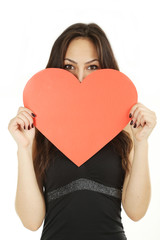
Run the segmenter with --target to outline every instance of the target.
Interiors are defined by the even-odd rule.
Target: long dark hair
[[[69,44],[71,40],[77,37],[81,37],[88,38],[95,44],[99,59],[100,63],[102,69],[107,68],[116,69],[114,70],[119,70],[119,68],[108,39],[107,38],[105,33],[97,24],[93,23],[87,24],[81,23],[77,23],[70,26],[58,37],[53,46],[50,55],[46,68],[64,68],[64,58]],[[35,172],[38,184],[41,192],[43,193],[43,186],[45,178],[45,171],[49,163],[50,157],[49,159],[49,154],[54,153],[57,148],[54,144],[49,141],[36,127],[35,129],[35,135],[33,147],[33,160]],[[122,166],[125,172],[129,172],[129,154],[132,148],[133,144],[132,140],[128,132],[122,130],[115,138],[110,141],[111,145],[112,143],[121,157],[122,161]]]

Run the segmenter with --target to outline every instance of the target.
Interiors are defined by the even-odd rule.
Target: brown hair
[[[119,68],[115,58],[110,44],[104,32],[97,24],[93,23],[87,24],[81,23],[77,23],[70,26],[58,37],[53,46],[50,55],[46,68],[64,68],[64,58],[69,44],[71,40],[77,37],[81,37],[88,38],[95,44],[99,59],[102,70],[104,68],[109,68],[119,70]],[[37,128],[34,129],[36,130],[35,134],[33,150],[33,157],[34,167],[38,184],[41,192],[43,192],[43,186],[45,178],[45,171],[49,163],[50,157],[49,159],[49,154],[54,154],[55,150],[57,149],[55,145],[48,140]],[[110,141],[111,144],[113,144],[118,153],[121,157],[122,161],[122,166],[125,172],[129,172],[129,154],[132,148],[133,144],[132,140],[128,132],[122,130],[115,138]]]

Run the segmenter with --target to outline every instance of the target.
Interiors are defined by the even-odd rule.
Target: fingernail
[[[25,130],[25,125],[24,128]]]
[[[33,122],[31,126],[32,126],[32,129],[34,127]]]
[[[37,116],[33,113],[31,113],[33,117]]]
[[[30,130],[30,126],[28,124],[28,130]]]
[[[131,112],[129,115],[129,118],[133,117],[132,116]]]
[[[130,125],[134,124],[133,123],[133,120],[131,120]]]
[[[135,122],[134,127],[135,129],[137,125],[137,124]]]

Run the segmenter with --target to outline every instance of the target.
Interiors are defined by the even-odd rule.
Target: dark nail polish
[[[31,113],[33,117],[37,116],[33,113]]]
[[[25,130],[25,125],[24,128]]]
[[[131,112],[129,115],[129,118],[133,117],[132,116]]]
[[[131,120],[130,125],[134,124],[133,123],[133,120]]]
[[[134,127],[135,129],[137,125],[137,124],[135,122]]]
[[[31,126],[32,126],[32,129],[34,127],[33,122]]]
[[[30,130],[30,126],[28,124],[28,130]]]

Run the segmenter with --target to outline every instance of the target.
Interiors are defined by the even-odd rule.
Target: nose
[[[81,82],[83,81],[83,80],[86,76],[84,69],[79,69],[76,74],[77,79]]]

